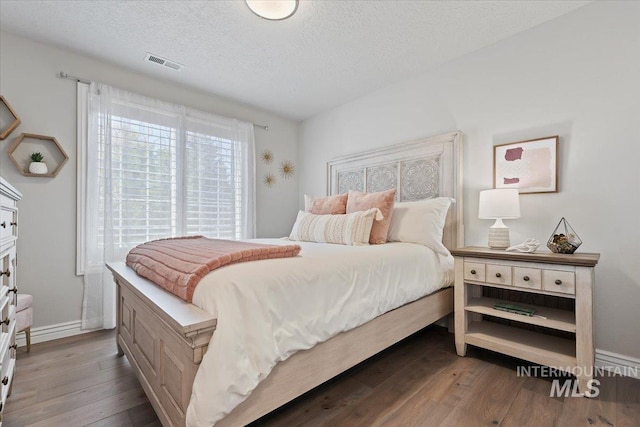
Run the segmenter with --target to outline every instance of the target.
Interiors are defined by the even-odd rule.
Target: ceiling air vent
[[[176,71],[180,71],[184,66],[176,62],[168,60],[168,59],[160,57],[160,56],[149,53],[147,53],[145,57],[145,61],[151,62],[155,64],[169,68]]]

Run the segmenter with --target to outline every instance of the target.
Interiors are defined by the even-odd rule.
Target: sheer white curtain
[[[84,289],[82,328],[89,329],[116,327],[115,286],[105,263],[124,260],[128,251],[134,246],[149,240],[180,235],[202,234],[208,237],[234,239],[255,237],[255,150],[252,124],[222,117],[157,100],[105,85],[92,83],[88,90],[85,116],[87,121],[86,149],[80,150],[84,184],[80,223],[83,227],[78,259],[83,261]]]

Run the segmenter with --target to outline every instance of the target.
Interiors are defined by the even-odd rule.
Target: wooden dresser
[[[16,282],[16,249],[18,234],[18,212],[17,203],[22,197],[21,193],[6,181],[0,177],[0,324],[1,328],[0,337],[0,426],[2,422],[2,414],[11,386],[15,367],[16,353],[16,324],[15,320],[16,312],[16,297],[17,293]]]

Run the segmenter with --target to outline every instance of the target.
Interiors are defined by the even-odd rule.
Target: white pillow
[[[439,253],[447,255],[450,253],[442,242],[443,234],[447,213],[450,206],[456,200],[446,197],[440,197],[436,198],[428,199],[417,201],[396,203],[393,211],[387,241],[417,243],[428,247]]]
[[[365,211],[361,211],[348,214],[328,215],[319,215],[308,213],[303,211],[299,211],[296,221],[289,237],[290,240],[305,241],[323,243],[334,243],[348,245],[368,245],[372,226],[374,219],[379,220],[383,218],[378,208],[373,208]]]

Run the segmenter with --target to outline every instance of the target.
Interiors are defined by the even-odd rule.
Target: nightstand
[[[468,343],[473,345],[550,367],[577,375],[579,392],[583,394],[588,390],[589,380],[593,380],[594,352],[593,304],[594,269],[599,259],[599,253],[558,254],[546,252],[526,253],[508,252],[479,247],[468,247],[451,251],[455,259],[455,290],[454,294],[456,350],[459,356],[465,356]],[[503,300],[486,297],[485,288],[496,288],[532,294],[540,294],[575,300],[575,311],[550,308],[541,305],[521,304],[536,310],[534,317],[496,310],[494,305]],[[572,339],[550,335],[542,331],[534,331],[520,328],[503,321],[482,321],[484,316],[566,332]]]

